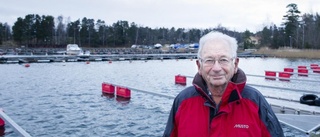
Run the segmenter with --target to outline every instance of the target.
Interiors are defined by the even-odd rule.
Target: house
[[[261,38],[257,36],[250,36],[251,43],[255,45],[256,45],[260,44],[260,40]]]

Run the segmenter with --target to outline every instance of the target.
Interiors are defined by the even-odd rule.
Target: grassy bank
[[[262,54],[270,56],[278,57],[283,58],[301,58],[316,59],[320,59],[320,50],[309,50],[311,49],[306,50],[294,49],[288,48],[278,49],[274,49],[262,48],[257,51],[253,53],[256,54]]]

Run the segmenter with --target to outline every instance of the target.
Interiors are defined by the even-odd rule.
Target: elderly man
[[[198,72],[193,81],[193,86],[188,87],[179,93],[175,99],[168,120],[165,131],[163,136],[168,137],[224,137],[280,137],[284,136],[281,126],[276,116],[268,103],[259,91],[251,87],[246,85],[246,77],[243,71],[238,68],[239,58],[237,58],[237,41],[233,38],[218,32],[210,32],[202,37],[199,42],[200,46],[198,52],[198,59],[196,62],[198,68]]]

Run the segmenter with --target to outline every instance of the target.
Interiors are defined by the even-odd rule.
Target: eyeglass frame
[[[216,62],[218,62],[220,66],[224,66],[228,65],[231,61],[232,63],[236,57],[230,57],[232,58],[226,57],[221,57],[217,60],[209,57],[210,58],[202,59],[204,58],[199,58],[199,59],[201,63],[202,64],[207,66],[211,66],[215,65]],[[210,60],[214,62],[209,62],[209,63],[207,62],[208,60],[210,61]],[[222,60],[225,59],[227,60]],[[205,63],[206,62],[208,63]]]

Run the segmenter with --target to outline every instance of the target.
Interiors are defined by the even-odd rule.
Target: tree
[[[43,35],[42,37],[45,44],[48,45],[46,44],[51,44],[51,46],[54,42],[54,30],[55,32],[54,17],[52,16],[44,16],[43,14],[41,22],[41,31],[43,32],[42,35]]]
[[[297,4],[292,3],[287,5],[288,10],[286,15],[283,16],[285,21],[284,23],[285,27],[285,34],[287,39],[289,40],[289,41],[291,47],[293,43],[292,43],[294,38],[297,34],[297,29],[299,24],[300,12],[298,9]]]
[[[259,46],[268,46],[268,48],[271,44],[271,39],[273,38],[272,33],[273,29],[272,31],[272,27],[270,27],[270,30],[266,25],[261,32],[257,32],[257,34],[261,39],[260,43],[261,45]]]
[[[11,32],[10,27],[7,23],[2,24],[0,21],[0,45],[4,42],[10,40],[11,36]]]
[[[114,34],[113,32],[114,37],[114,41],[115,45],[125,46],[127,43],[126,42],[128,38],[127,34],[128,36],[129,25],[127,21],[118,21],[118,22],[113,24]]]
[[[24,23],[22,18],[20,16],[14,24],[12,28],[13,32],[13,39],[21,44],[24,39],[24,33],[25,35],[24,28]]]
[[[276,25],[274,25],[273,30],[273,35],[272,48],[278,49],[277,48],[286,46],[286,37],[285,34],[284,36],[285,32],[284,28],[281,27],[279,28],[278,29]]]
[[[198,43],[199,40],[201,36],[201,31],[198,29],[192,28],[194,29],[189,30],[189,42],[192,43]]]
[[[89,39],[87,39],[89,36],[89,29],[87,24],[88,20],[86,17],[84,17],[81,22],[80,35],[80,40],[81,38],[79,45],[82,46],[86,45],[88,43],[90,43],[86,41]]]
[[[252,48],[254,45],[251,41],[250,36],[252,35],[250,31],[248,30],[246,30],[243,35],[244,43],[243,44],[243,48],[246,49]]]
[[[98,42],[96,43],[101,44],[102,44],[103,47],[105,47],[106,33],[106,28],[105,21],[103,21],[99,19],[96,24],[98,29]]]
[[[24,35],[26,39],[24,40],[27,40],[27,44],[31,44],[35,43],[32,41],[37,39],[34,38],[36,38],[37,30],[36,31],[36,26],[34,25],[37,17],[38,16],[40,15],[31,14],[27,14],[29,15],[26,15],[23,21],[24,27]]]
[[[0,33],[1,31],[0,36],[0,44],[2,44],[4,35],[3,34],[2,32],[4,31],[3,27],[4,28],[2,23],[0,23]]]
[[[60,45],[61,44],[67,42],[65,41],[66,39],[65,34],[66,36],[65,28],[65,24],[63,24],[63,16],[58,16],[57,18],[57,22],[58,24],[56,30],[56,40],[57,38],[56,44]]]
[[[308,48],[319,49],[320,47],[320,17],[318,13],[315,15],[309,14],[305,14],[302,16],[304,24],[300,25],[302,26],[302,42],[303,44],[302,48]]]
[[[53,47],[60,47],[70,43],[74,43],[84,47],[128,47],[133,44],[142,45],[153,45],[157,43],[164,44],[173,44],[180,43],[182,44],[197,43],[201,36],[211,31],[219,31],[236,38],[239,43],[244,43],[242,32],[231,31],[219,24],[216,28],[200,29],[192,28],[194,29],[176,28],[155,28],[155,29],[138,25],[133,22],[123,21],[119,20],[111,25],[106,25],[103,20],[99,20],[95,23],[93,19],[89,19],[85,17],[81,20],[79,19],[75,21],[71,22],[69,17],[66,24],[62,21],[65,19],[61,16],[54,18],[51,16],[41,16],[34,14],[25,15],[25,18],[18,18],[13,27],[12,26],[14,40],[22,44],[28,44],[34,47],[39,47],[42,45]],[[270,33],[268,29],[264,29],[263,34]],[[2,32],[1,36],[4,36]],[[248,44],[248,41],[244,41]]]
[[[130,41],[129,43],[132,45],[135,44],[137,44],[139,36],[139,30],[138,25],[133,22],[130,24],[130,26],[128,32],[129,37]]]
[[[88,19],[87,21],[87,25],[86,23],[88,30],[88,46],[91,47],[92,45],[92,38],[93,40],[96,34],[96,31],[94,27],[95,27],[95,23],[94,19]]]
[[[79,34],[80,26],[80,21],[79,19],[73,22],[68,23],[67,28],[68,35],[69,37],[67,41],[68,41],[68,43],[80,44]]]

